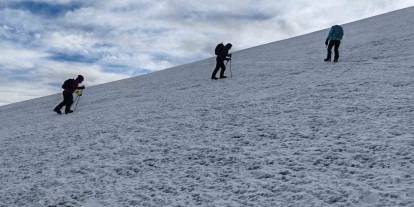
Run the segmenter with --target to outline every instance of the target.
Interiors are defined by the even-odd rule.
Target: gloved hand
[[[80,89],[82,90],[85,89],[85,86],[81,86],[77,88]]]
[[[82,90],[76,90],[74,93],[78,96],[82,96]]]
[[[325,43],[326,47],[329,43],[329,39],[326,39]]]

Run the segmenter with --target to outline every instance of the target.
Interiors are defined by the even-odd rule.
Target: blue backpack
[[[331,40],[342,40],[344,33],[343,28],[341,26],[337,25],[334,26],[333,25],[329,33],[329,37],[327,37]]]

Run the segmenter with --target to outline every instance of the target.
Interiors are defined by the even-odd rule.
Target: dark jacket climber
[[[226,70],[226,66],[224,62],[224,61],[228,61],[231,60],[231,54],[229,54],[229,50],[230,50],[232,46],[233,45],[229,43],[224,46],[224,45],[225,44],[221,43],[216,46],[215,53],[217,55],[216,60],[216,66],[212,74],[211,79],[217,80],[215,79],[217,79],[216,75],[219,69],[221,68],[220,74],[220,78],[226,78],[226,76],[224,76],[224,71]]]
[[[61,109],[64,105],[65,107],[65,114],[72,113],[71,106],[73,103],[73,93],[78,89],[84,89],[85,87],[83,86],[79,87],[79,84],[83,82],[84,78],[82,75],[78,75],[76,79],[69,79],[64,82],[62,86],[63,90],[63,101],[57,105],[54,109],[55,112],[59,114],[62,114]]]

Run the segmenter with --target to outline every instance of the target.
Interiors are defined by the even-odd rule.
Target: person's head
[[[230,50],[232,46],[232,44],[230,43],[228,43],[225,45],[226,49]]]
[[[76,79],[77,82],[79,83],[83,82],[84,78],[82,75],[78,75]]]

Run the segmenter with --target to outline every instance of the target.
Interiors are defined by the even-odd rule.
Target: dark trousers
[[[331,58],[332,52],[332,48],[334,48],[335,56],[334,55],[334,59],[336,62],[339,58],[339,47],[341,43],[341,41],[339,40],[331,40],[329,43],[327,50],[327,59],[330,60]]]
[[[56,110],[60,111],[63,106],[65,106],[65,112],[68,112],[70,110],[71,106],[73,103],[73,95],[72,93],[67,91],[63,91],[63,101],[55,107],[55,111]]]
[[[216,58],[216,66],[213,72],[212,77],[216,77],[216,75],[219,69],[221,68],[220,75],[220,77],[223,77],[224,76],[224,72],[226,69],[226,67],[224,63],[224,60],[220,58]]]

